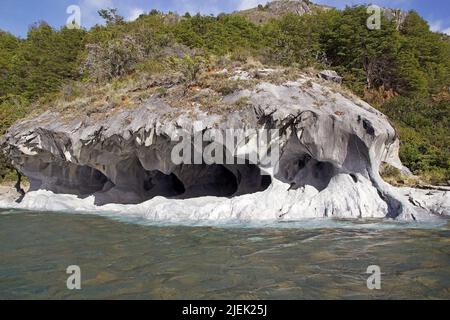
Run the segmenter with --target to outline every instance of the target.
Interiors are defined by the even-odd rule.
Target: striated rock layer
[[[62,114],[47,112],[34,119],[24,121],[12,127],[2,141],[3,147],[15,166],[30,179],[30,190],[20,206],[28,209],[75,210],[102,210],[141,213],[152,219],[273,219],[288,220],[319,217],[358,218],[388,218],[417,220],[427,217],[431,210],[425,206],[415,204],[380,178],[379,169],[383,161],[402,169],[398,155],[399,141],[395,131],[385,116],[358,98],[339,92],[336,85],[304,75],[300,79],[279,85],[263,82],[250,89],[238,91],[223,98],[224,103],[241,106],[229,112],[205,111],[198,107],[187,110],[172,107],[160,98],[151,97],[134,108],[126,109],[104,118],[74,117],[63,120]],[[213,128],[221,130],[232,129],[277,129],[280,137],[269,142],[280,147],[279,161],[275,164],[246,163],[242,164],[174,164],[171,157],[172,148],[179,142],[170,139],[182,132],[204,133]],[[224,152],[236,159],[247,159],[254,151],[249,142],[252,136],[241,140],[233,150],[224,148]],[[204,147],[216,143],[211,140],[205,140]]]

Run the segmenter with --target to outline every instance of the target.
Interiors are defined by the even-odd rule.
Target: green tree
[[[106,21],[107,25],[112,25],[123,24],[125,21],[124,17],[118,14],[118,9],[116,8],[110,8],[106,9],[102,9],[98,11],[99,16],[102,18]]]
[[[438,93],[450,83],[450,46],[448,41],[443,41],[443,36],[430,31],[428,24],[415,11],[409,13],[400,29],[402,37],[401,46],[399,52],[399,60],[400,76],[402,81],[398,91],[406,95],[420,95],[425,96],[429,93]]]
[[[321,38],[328,62],[335,68],[346,74],[353,74],[356,87],[360,93],[364,87],[373,88],[383,86],[390,88],[394,86],[395,72],[395,66],[394,64],[399,45],[399,37],[397,32],[395,23],[383,17],[381,22],[382,26],[379,30],[370,30],[366,25],[368,15],[365,6],[347,8],[339,13],[339,17],[334,19],[328,31],[323,34]]]
[[[289,65],[296,63],[302,66],[307,66],[315,63],[319,61],[322,55],[322,51],[319,40],[320,38],[320,29],[316,27],[319,25],[314,19],[318,17],[308,16],[310,15],[301,16],[294,14],[288,14],[281,19],[270,23],[266,26],[265,31],[272,40],[272,53],[273,59],[283,64]]]
[[[9,79],[12,72],[14,71],[12,61],[15,54],[20,44],[20,40],[15,37],[9,33],[0,30],[0,97],[5,95],[12,90],[13,85]]]
[[[82,30],[64,28],[59,31],[55,31],[47,23],[41,23],[32,27],[29,32],[26,41],[21,42],[12,60],[12,70],[14,70],[7,81],[10,81],[12,86],[10,93],[23,95],[30,99],[34,99],[43,94],[57,91],[63,82],[69,80],[74,80],[79,77],[78,68],[78,60],[80,52],[83,50],[83,43],[84,31]]]

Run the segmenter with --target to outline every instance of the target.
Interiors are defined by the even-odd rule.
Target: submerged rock
[[[174,107],[161,98],[153,96],[135,106],[104,117],[73,116],[64,118],[60,113],[47,112],[34,119],[23,121],[12,127],[2,141],[3,147],[15,166],[30,179],[30,190],[20,206],[28,209],[134,211],[155,219],[272,219],[288,220],[317,217],[423,219],[433,212],[426,204],[422,207],[416,206],[403,194],[383,181],[379,174],[380,165],[384,162],[401,169],[402,165],[398,157],[399,140],[394,129],[384,115],[358,98],[342,90],[339,86],[304,74],[299,79],[278,84],[261,81],[253,86],[222,97],[222,102],[233,107],[225,111],[211,108],[206,111],[198,106]],[[280,134],[268,142],[271,148],[279,147],[280,153],[276,163],[264,163],[248,161],[256,151],[253,143],[257,133],[249,134],[232,149],[208,136],[212,129],[224,132],[229,129],[271,129]],[[179,141],[174,140],[180,133],[203,134],[203,148],[216,146],[236,162],[232,163],[175,164],[171,153]],[[193,148],[191,157],[202,156],[201,150]]]

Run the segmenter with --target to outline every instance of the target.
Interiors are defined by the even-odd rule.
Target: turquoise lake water
[[[446,221],[434,226],[409,225],[371,222],[316,221],[262,225],[229,226],[224,227],[156,225],[143,221],[123,221],[102,216],[59,213],[8,211],[0,209],[0,299],[367,299],[450,299],[450,224]],[[66,267],[77,264],[81,270],[81,290],[68,291]],[[369,290],[365,282],[369,276],[366,272],[369,265],[378,265],[381,269],[381,290]]]

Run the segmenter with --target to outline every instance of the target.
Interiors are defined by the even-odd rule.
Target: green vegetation
[[[330,10],[302,16],[291,14],[258,26],[240,15],[225,15],[213,16],[164,14],[154,10],[132,22],[127,22],[113,9],[100,10],[99,14],[106,20],[105,26],[95,26],[91,30],[53,29],[42,21],[31,28],[26,39],[19,39],[8,33],[0,31],[0,136],[17,120],[24,117],[45,101],[48,108],[58,92],[69,100],[88,84],[100,86],[109,83],[116,85],[117,81],[134,75],[163,73],[167,69],[181,74],[181,81],[189,86],[195,83],[202,71],[221,66],[221,61],[259,61],[266,65],[279,65],[300,68],[332,68],[342,75],[346,86],[388,115],[393,121],[402,140],[401,157],[405,165],[429,182],[438,183],[450,180],[450,135],[449,131],[450,107],[450,40],[448,36],[431,32],[427,23],[416,12],[411,12],[400,26],[383,17],[381,30],[369,30],[366,26],[367,13],[363,6],[355,6],[341,11]],[[0,178],[7,175],[11,168],[5,159],[0,159]],[[232,90],[233,84],[223,83],[222,91]],[[157,92],[164,97],[167,93],[167,89],[161,87]]]
[[[450,108],[448,96],[445,100],[431,100],[423,98],[411,98],[398,96],[391,99],[379,108],[391,117],[394,122],[402,140],[400,152],[401,160],[414,172],[420,175],[427,181],[434,184],[450,180],[450,136],[449,132],[450,124]]]

